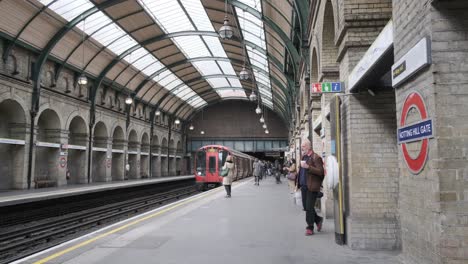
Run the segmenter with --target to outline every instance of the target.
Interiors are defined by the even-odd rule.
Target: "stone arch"
[[[165,137],[162,139],[161,146],[163,147],[167,147],[167,142],[168,142],[166,138]]]
[[[149,147],[150,142],[149,137],[147,132],[143,132],[142,134],[141,141],[140,141],[143,149],[143,146]]]
[[[49,108],[44,110],[38,115],[37,122],[37,137],[38,141],[60,143],[59,137],[53,135],[49,132],[57,131],[55,133],[62,128],[60,117],[55,110]]]
[[[89,131],[88,126],[89,128],[87,121],[86,121],[87,119],[81,116],[79,111],[75,111],[71,113],[67,119],[66,123],[65,128],[69,130],[71,123],[77,116],[81,118],[84,121],[86,130],[85,133],[88,133]]]
[[[13,99],[8,99],[0,101],[0,138],[4,138],[25,139],[25,130],[23,128],[24,133],[16,133],[15,128],[19,126],[23,126],[25,128],[26,123],[26,114],[25,110],[21,104],[21,103]]]
[[[25,147],[20,145],[0,144],[0,189],[10,189],[14,187],[16,181],[16,184],[24,182],[25,179],[26,163]],[[0,138],[7,138],[21,140],[25,140],[28,126],[26,123],[26,113],[22,105],[17,101],[13,99],[8,99],[0,101]]]
[[[109,136],[106,125],[105,124],[103,121],[99,121],[95,124],[94,129],[94,137],[98,137],[105,138],[109,137]]]
[[[311,63],[311,69],[310,73],[311,75],[310,79],[311,83],[315,83],[318,82],[319,76],[319,60],[317,52],[317,49],[313,48],[312,52]]]
[[[82,149],[69,148],[68,152],[67,167],[67,176],[66,174],[67,183],[82,183],[86,182],[86,177],[85,179],[86,171],[87,161],[86,151]],[[68,144],[81,146],[86,148],[88,141],[88,128],[84,119],[79,115],[75,115],[72,119],[68,127],[69,137]]]
[[[69,144],[73,145],[77,145],[86,146],[88,132],[88,128],[86,124],[86,122],[81,116],[77,115],[75,115],[71,120],[71,122],[67,125],[69,133]]]
[[[46,111],[47,110],[51,110],[56,113],[58,113],[61,111],[58,111],[48,103],[45,103],[39,107],[39,111],[37,113],[37,117],[41,116],[42,112]],[[58,115],[58,117],[61,125],[66,123],[61,119],[63,118],[62,115]],[[35,122],[35,126],[37,127],[39,122],[39,118],[36,118]],[[57,129],[63,129],[62,125],[61,127]]]
[[[18,70],[18,65],[16,56],[12,55],[9,55],[6,62],[6,70],[9,74],[16,75],[19,73]]]
[[[159,139],[157,135],[155,134],[154,133],[153,138],[152,145],[155,146],[160,146],[159,141]]]
[[[0,103],[7,100],[12,100],[19,104],[21,106],[22,110],[24,113],[29,112],[28,104],[26,104],[22,97],[19,96],[10,92],[6,92],[4,93],[0,93]],[[30,124],[30,115],[25,114],[25,122],[26,124]]]
[[[175,144],[173,139],[171,139],[169,143],[169,151],[172,151],[170,150],[174,151],[175,149]]]
[[[336,30],[335,16],[331,0],[327,0],[325,4],[324,10],[322,34],[321,38],[322,42],[321,49],[321,69],[322,71],[327,68],[332,67],[337,67],[337,62],[338,48],[335,44],[335,28]]]
[[[112,149],[119,149],[123,151],[126,140],[126,136],[124,130],[120,125],[116,125],[112,130]]]
[[[176,146],[176,150],[181,150],[182,149],[181,142],[182,141],[178,140]]]
[[[113,138],[114,133],[117,128],[119,128],[123,130],[124,133],[123,138],[124,140],[126,137],[125,130],[121,128],[124,126],[122,124],[118,124],[121,122],[119,121],[115,121],[113,126],[111,130],[111,134],[110,134]]]
[[[129,133],[128,134],[128,142],[136,143],[140,142],[138,140],[138,135],[135,129],[131,129]]]

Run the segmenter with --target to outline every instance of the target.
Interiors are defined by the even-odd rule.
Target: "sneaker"
[[[306,236],[310,236],[313,235],[313,230],[309,229],[306,229],[306,233],[305,234]]]
[[[320,222],[316,224],[317,226],[317,232],[320,232],[322,229],[323,218],[319,221]]]

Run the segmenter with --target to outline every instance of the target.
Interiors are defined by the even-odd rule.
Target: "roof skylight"
[[[120,55],[129,48],[138,45],[138,43],[100,10],[77,25],[78,28],[83,29],[86,33],[113,52],[118,55]],[[161,63],[143,47],[141,47],[124,58],[124,60],[131,64],[136,68],[148,76],[165,67],[162,63]],[[94,6],[89,0],[61,1],[59,0],[51,5],[49,8],[69,22]],[[158,82],[162,86],[170,91],[183,82],[169,70],[165,70],[165,79]],[[183,98],[179,94],[178,98],[184,99],[188,95],[202,99],[194,103],[189,102],[194,108],[207,103],[186,85],[179,87],[183,92]],[[178,20],[171,24],[175,26],[181,26],[183,21]],[[39,0],[42,4],[46,5],[52,2],[52,0]],[[171,9],[167,4],[164,8]],[[171,10],[166,10],[166,12],[171,12]]]
[[[167,33],[171,33],[183,31],[204,31],[215,32],[210,20],[203,6],[199,0],[138,0],[145,9],[161,27]],[[184,36],[182,37],[175,37],[171,39],[185,55],[188,59],[206,57],[219,57],[228,58],[218,37],[206,36]],[[199,71],[202,76],[217,74],[229,74],[236,75],[231,63],[211,60],[203,61],[193,62],[192,65]],[[229,81],[225,78],[218,78],[215,80],[211,79],[206,80],[213,88],[220,87],[230,86]],[[244,91],[242,97],[247,98]],[[217,91],[222,98],[224,95]],[[235,97],[240,97],[237,93]]]

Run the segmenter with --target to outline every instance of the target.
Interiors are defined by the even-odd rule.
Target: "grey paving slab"
[[[354,251],[345,246],[336,245],[334,241],[333,220],[326,220],[322,232],[309,237],[304,236],[305,228],[305,216],[301,208],[294,205],[285,183],[277,185],[272,178],[261,182],[260,187],[254,186],[251,180],[236,184],[233,189],[231,198],[225,198],[222,189],[213,192],[206,197],[153,217],[140,223],[68,253],[47,263],[107,263],[111,264],[130,263],[153,263],[178,264],[182,263],[199,264],[218,263],[235,264],[260,263],[277,264],[322,263],[339,264],[343,263],[358,264],[399,264],[396,252],[372,252]]]

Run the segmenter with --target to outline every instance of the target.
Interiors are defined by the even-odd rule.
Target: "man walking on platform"
[[[306,221],[307,225],[306,232],[306,236],[313,235],[314,223],[317,225],[317,231],[321,232],[322,226],[323,218],[317,215],[315,209],[315,205],[324,177],[324,171],[322,158],[311,149],[311,142],[306,138],[301,145],[301,149],[303,154],[300,165],[299,177],[296,178],[296,187],[301,189],[303,207],[306,212]]]

